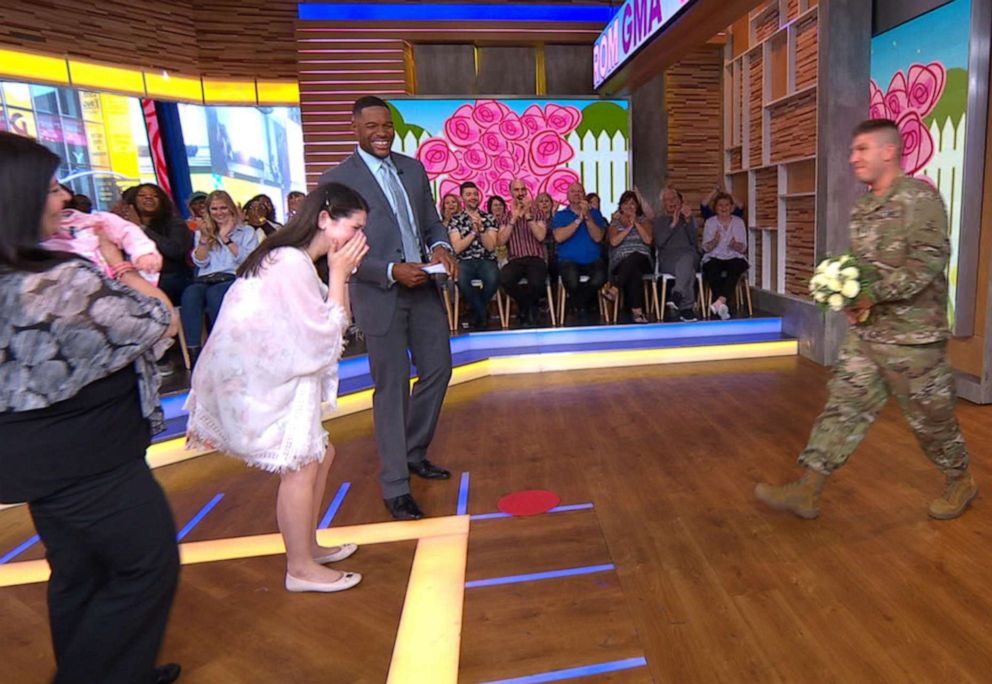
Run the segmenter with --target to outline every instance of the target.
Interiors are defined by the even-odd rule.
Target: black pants
[[[625,302],[630,309],[644,309],[644,297],[643,276],[651,272],[652,266],[650,258],[643,253],[635,252],[627,256],[616,265],[613,271],[612,282],[624,292]]]
[[[722,295],[729,304],[735,301],[734,295],[736,286],[740,278],[748,269],[748,262],[742,258],[737,258],[729,260],[710,259],[704,263],[702,268],[705,281],[712,291],[712,298],[714,302]]]
[[[186,273],[164,273],[160,275],[159,280],[158,287],[167,295],[174,306],[181,306],[183,293],[188,285],[192,283],[192,277]]]
[[[522,313],[529,311],[545,294],[546,290],[547,266],[541,257],[522,257],[511,260],[503,266],[500,274],[502,287],[517,303]],[[518,282],[523,278],[527,278],[527,283],[522,285]]]
[[[77,482],[53,494],[28,504],[37,531],[46,548],[46,556],[53,572],[48,587],[49,618],[57,668],[54,684],[139,684],[154,681],[154,669],[177,584],[179,563],[172,515],[163,493],[142,458]]]
[[[595,302],[595,298],[599,290],[606,282],[606,267],[602,260],[597,260],[589,264],[580,264],[569,261],[560,261],[559,265],[562,281],[571,299],[573,308],[577,310],[586,310]],[[584,283],[580,282],[580,276],[589,276],[589,280]]]

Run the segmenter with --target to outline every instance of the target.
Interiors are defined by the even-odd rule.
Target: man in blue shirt
[[[602,259],[601,244],[608,224],[598,209],[591,207],[586,199],[585,189],[579,181],[571,185],[568,190],[568,206],[557,212],[553,218],[551,227],[558,247],[559,272],[573,307],[578,313],[580,322],[590,322],[590,318],[595,319],[595,313],[590,311],[599,290],[606,281],[606,265]]]

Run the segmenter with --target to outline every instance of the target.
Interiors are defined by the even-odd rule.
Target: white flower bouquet
[[[867,274],[852,255],[846,254],[838,257],[825,259],[817,266],[809,284],[809,290],[813,300],[823,308],[838,312],[842,311],[856,300],[867,283]]]

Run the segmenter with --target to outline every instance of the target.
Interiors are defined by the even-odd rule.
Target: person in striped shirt
[[[511,210],[505,213],[497,237],[497,245],[507,245],[509,261],[502,268],[500,276],[502,288],[518,303],[520,323],[527,328],[537,325],[539,299],[545,290],[547,274],[547,254],[544,243],[547,233],[548,217],[538,210],[531,199],[526,184],[520,179],[514,179],[511,183]],[[521,279],[526,279],[526,284],[521,284]]]

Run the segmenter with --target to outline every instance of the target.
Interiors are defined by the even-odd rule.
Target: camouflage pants
[[[923,451],[944,472],[962,470],[968,467],[968,453],[954,412],[955,394],[953,375],[946,356],[946,342],[921,345],[891,345],[864,341],[853,333],[848,333],[829,385],[829,397],[825,408],[816,421],[806,448],[799,457],[799,464],[827,475],[844,464],[863,438],[891,394],[895,395]]]

